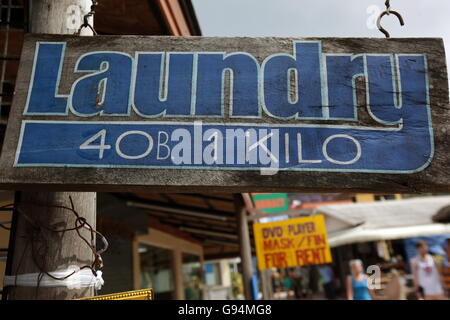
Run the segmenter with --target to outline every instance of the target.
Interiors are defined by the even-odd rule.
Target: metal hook
[[[400,23],[401,26],[404,26],[404,21],[402,17],[398,12],[390,10],[389,7],[383,12],[382,12],[378,18],[377,22],[377,26],[380,31],[387,37],[385,38],[390,38],[390,35],[388,31],[381,26],[381,19],[386,15],[394,14],[398,19]]]

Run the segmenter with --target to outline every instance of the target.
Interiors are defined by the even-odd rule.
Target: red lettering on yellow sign
[[[307,233],[314,233],[316,230],[315,223],[313,222],[307,222],[309,223],[297,224],[292,224],[288,226],[288,229],[289,235],[295,235]]]
[[[254,233],[256,245],[258,264],[259,269],[281,268],[308,265],[324,264],[332,262],[332,258],[327,239],[327,235],[324,217],[320,215],[315,216],[303,217],[268,223],[254,223]]]
[[[285,249],[295,248],[294,241],[294,239],[287,238],[283,238],[281,239],[272,239],[264,240],[263,245],[263,249],[268,251],[272,251],[276,250]]]
[[[288,263],[286,259],[286,253],[284,252],[277,252],[275,253],[270,253],[264,254],[264,256],[266,268],[283,268],[288,267]]]
[[[298,265],[306,265],[321,264],[326,262],[325,251],[325,247],[321,247],[319,248],[299,250],[298,249],[295,253],[296,259]]]

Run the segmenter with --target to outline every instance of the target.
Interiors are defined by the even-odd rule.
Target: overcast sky
[[[279,36],[302,37],[384,37],[373,24],[378,13],[375,9],[384,10],[384,0],[192,0],[204,36]],[[443,37],[446,46],[446,50],[450,55],[450,0],[391,0],[391,9],[401,13],[406,23],[405,27],[400,27],[398,20],[393,16],[383,17],[383,26],[391,33],[391,37]]]

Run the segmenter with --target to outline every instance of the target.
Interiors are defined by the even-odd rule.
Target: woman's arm
[[[351,276],[347,276],[346,286],[347,296],[347,300],[353,300],[353,292],[352,281]]]
[[[418,277],[417,272],[417,265],[415,259],[412,259],[411,262],[412,271],[413,279],[413,283],[415,288],[418,289],[419,287]]]
[[[368,290],[370,295],[373,300],[376,300],[377,298],[377,297],[373,288],[372,285],[370,278],[366,275],[364,275],[367,285]]]
[[[377,300],[378,298],[376,294],[375,293],[374,289],[373,289],[369,287],[368,286],[368,290],[370,295],[373,300]]]
[[[443,263],[438,263],[437,259],[434,257],[433,256],[434,263],[436,267],[440,280],[442,288],[444,292],[444,296],[447,297],[448,297],[448,292],[446,288],[446,285],[444,275],[444,268],[445,268]]]

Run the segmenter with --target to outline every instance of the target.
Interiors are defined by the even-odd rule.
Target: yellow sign
[[[330,263],[332,260],[330,249],[328,244],[327,235],[324,218],[321,214],[313,216],[304,217],[279,221],[271,223],[254,223],[254,234],[256,245],[256,249],[259,269],[262,270],[273,268],[282,268],[298,266]]]
[[[151,289],[144,289],[142,290],[130,291],[126,292],[111,294],[92,297],[88,298],[80,299],[78,300],[153,300],[153,290]]]

